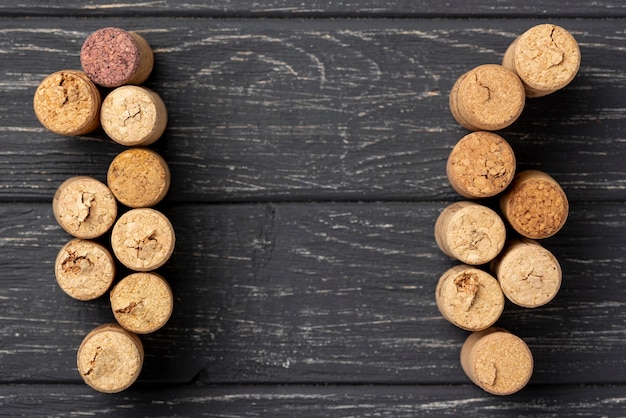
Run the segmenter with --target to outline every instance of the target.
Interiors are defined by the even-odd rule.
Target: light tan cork
[[[462,347],[460,357],[462,368],[471,381],[484,390],[495,395],[509,395],[519,391],[529,382],[533,372],[534,362],[532,354],[528,346],[522,339],[503,329],[494,327],[485,330],[473,333],[467,338]]]
[[[68,233],[78,238],[91,239],[101,236],[111,228],[115,221],[117,214],[117,203],[114,196],[106,185],[94,178],[86,176],[76,176],[68,179],[61,184],[55,192],[52,203],[53,213],[59,225]]]
[[[483,205],[469,201],[462,201],[449,204],[439,215],[435,224],[435,239],[438,246],[443,253],[464,263],[472,265],[478,265],[488,263],[497,256],[504,246],[506,239],[506,228],[500,216],[493,210]]]
[[[102,104],[100,117],[102,126],[106,134],[119,144],[127,146],[146,146],[152,144],[162,136],[167,124],[167,110],[164,103],[158,94],[151,90],[142,86],[126,85],[115,89],[108,94]]]
[[[78,300],[86,301],[95,299],[101,296],[110,288],[115,276],[115,262],[111,254],[102,244],[89,240],[75,238],[62,247],[57,256],[55,263],[55,274],[58,285],[68,295]]]
[[[156,205],[165,197],[169,189],[171,180],[170,171],[166,162],[157,152],[144,148],[132,148],[118,154],[110,164],[107,175],[107,183],[112,192],[121,203],[132,208],[148,207]]]
[[[544,96],[563,88],[575,78],[580,66],[581,56],[578,44],[572,35],[562,27],[552,24],[540,24],[529,29],[516,39],[507,49],[503,58],[502,65],[515,72],[523,82],[527,97],[531,98]]]
[[[504,294],[512,302],[522,307],[533,308],[545,305],[553,299],[561,286],[562,274],[560,265],[556,257],[548,250],[534,240],[520,238],[509,240],[501,253],[491,264],[492,270],[500,284]]]
[[[516,121],[522,112],[525,102],[525,93],[523,84],[517,75],[508,69],[498,64],[484,64],[470,70],[457,79],[450,92],[449,102],[451,114],[459,124],[467,129],[474,131],[493,131],[502,129],[509,126]]]
[[[155,209],[147,208],[132,209],[121,216],[113,227],[111,238],[111,244],[114,254],[121,263],[130,269],[137,271],[148,271],[157,269],[167,261],[173,252],[175,244],[175,235],[172,225],[165,215]]]
[[[143,346],[139,337],[127,331],[117,324],[104,324],[92,330],[83,340],[77,352],[77,362],[78,372],[87,385],[98,391],[106,393],[116,393],[128,388],[135,382],[139,375],[143,364],[144,354]]]
[[[45,128],[57,134],[75,136],[89,133],[100,127],[100,110],[102,98],[97,86],[90,80],[84,72],[72,70],[62,70],[54,73],[46,77],[37,88],[34,95],[33,106],[36,117]]]
[[[460,328],[470,331],[476,331],[485,329],[493,325],[500,317],[504,308],[504,296],[496,279],[487,272],[468,265],[458,265],[449,269],[440,277],[436,289],[436,304],[443,317],[451,323]]]
[[[153,272],[139,272],[127,276],[115,285],[110,294],[111,307],[115,318],[122,327],[132,332],[139,334],[151,333],[163,327],[170,318],[173,308],[173,296],[170,287],[163,277]]]
[[[464,136],[453,148],[447,160],[446,170],[449,181],[454,190],[462,196],[469,199],[477,199],[495,196],[507,188],[514,176],[516,167],[516,160],[513,150],[506,140],[495,133],[484,131],[477,131]]]
[[[569,212],[569,206],[566,194],[556,180],[547,174],[537,170],[526,170],[517,174],[508,189],[500,196],[500,205],[503,216],[513,228],[522,236],[533,239],[543,239],[554,235],[564,226]]]

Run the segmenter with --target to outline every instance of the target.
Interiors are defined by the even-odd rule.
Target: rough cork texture
[[[580,66],[581,56],[578,44],[572,35],[562,27],[551,24],[541,24],[531,28],[515,40],[507,49],[502,62],[503,66],[515,72],[523,82],[527,97],[531,98],[544,96],[554,92],[566,86],[575,78]]]
[[[492,209],[474,202],[464,201],[453,203],[444,209],[437,218],[435,225],[435,239],[438,246],[443,253],[464,263],[472,265],[476,265],[488,263],[496,257],[502,249],[506,240],[506,228],[500,216]]]
[[[120,144],[127,146],[146,146],[152,144],[162,136],[167,124],[167,111],[164,103],[158,94],[147,88],[139,86],[123,86],[114,90],[107,95],[102,104],[100,117],[103,129],[109,137]]]
[[[143,346],[139,338],[116,324],[104,324],[91,331],[83,340],[78,350],[77,357],[77,365],[79,373],[87,385],[98,391],[106,393],[114,393],[122,391],[132,385],[140,374],[143,363],[144,353]]]
[[[132,208],[149,207],[155,205],[165,197],[169,189],[171,179],[169,167],[164,159],[157,153],[151,150],[143,148],[132,148],[117,155],[109,166],[107,177],[107,183],[112,192],[121,203]]]
[[[93,32],[84,42],[81,48],[80,55],[81,65],[84,71],[95,83],[108,88],[113,88],[128,84],[141,84],[147,79],[153,69],[154,61],[152,49],[146,40],[136,33],[113,27],[106,27]]]
[[[551,301],[560,289],[562,274],[560,265],[556,257],[548,250],[535,241],[528,239],[514,239],[507,243],[502,252],[492,264],[492,270],[500,284],[503,292],[510,301],[522,307],[533,308],[544,305]]]
[[[569,212],[569,204],[565,193],[558,183],[548,174],[535,170],[527,170],[517,174],[508,189],[500,198],[500,205],[503,215],[513,228],[522,236],[533,239],[543,239],[554,235],[564,226]]]
[[[174,249],[175,241],[174,230],[170,222],[162,213],[150,208],[140,208],[130,210],[121,216],[112,228],[111,243],[113,251],[118,260],[127,267],[136,271],[148,271],[157,269],[169,259]]]
[[[78,238],[87,239],[92,239],[100,236],[109,230],[114,223],[117,215],[117,203],[114,196],[106,185],[93,178],[85,176],[77,176],[68,179],[60,185],[54,195],[52,205],[54,216],[61,227],[70,234]]]
[[[52,132],[63,135],[83,135],[93,131],[100,126],[100,108],[102,99],[99,90],[82,71],[65,70],[51,74],[40,83],[34,95],[33,104],[35,115],[43,126]]]
[[[503,66],[495,64],[486,64],[474,68],[457,79],[450,92],[449,103],[452,115],[459,124],[467,129],[474,131],[494,131],[507,127],[517,120],[523,110],[525,102],[525,92],[523,84],[517,75]]]
[[[111,306],[115,318],[122,327],[134,333],[145,334],[153,332],[164,326],[170,318],[173,307],[173,296],[169,285],[161,276],[155,273],[142,272],[129,275],[116,284],[110,293]]]
[[[490,197],[500,193],[509,185],[515,175],[516,159],[513,151],[507,141],[495,133],[484,131],[477,131],[464,136],[453,148],[447,161],[446,171],[451,186],[462,196],[469,199]]]
[[[115,276],[115,262],[109,251],[102,245],[93,241],[78,239],[73,239],[64,246],[58,253],[55,264],[55,274],[58,285],[65,293],[73,298],[84,301],[92,300],[101,296],[110,288]]]
[[[438,309],[444,318],[458,327],[470,331],[476,331],[485,329],[493,325],[500,317],[504,308],[504,296],[496,279],[485,271],[466,265],[458,265],[448,270],[440,277],[436,289],[436,301]]]
[[[533,373],[534,362],[532,354],[526,343],[520,338],[500,328],[493,327],[483,331],[472,333],[466,340],[461,350],[461,364],[464,371],[471,381],[484,390],[495,395],[509,395],[519,391],[527,384]]]

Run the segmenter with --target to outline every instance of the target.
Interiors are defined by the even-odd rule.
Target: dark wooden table
[[[287,0],[178,2],[171,0],[137,3],[69,0],[56,2],[30,0],[0,3],[0,338],[0,416],[49,415],[269,417],[562,416],[626,416],[626,168],[626,4],[622,1],[399,1]],[[455,263],[438,251],[432,234],[435,217],[448,203],[460,199],[446,181],[445,162],[452,145],[467,133],[450,116],[447,101],[452,84],[460,74],[481,63],[498,63],[510,42],[528,27],[549,21],[570,29],[580,44],[583,60],[579,74],[569,86],[553,95],[528,101],[521,119],[500,133],[513,145],[521,168],[537,168],[552,174],[567,192],[572,210],[565,229],[544,243],[562,262],[563,285],[555,300],[542,308],[524,309],[508,304],[499,324],[525,339],[535,355],[535,372],[527,388],[509,397],[493,397],[471,384],[459,366],[459,350],[468,333],[443,321],[435,305],[434,288],[440,274]],[[80,69],[79,48],[91,32],[107,25],[139,31],[155,51],[155,70],[146,85],[159,93],[169,109],[169,126],[154,148],[169,162],[173,179],[171,193],[158,208],[171,218],[179,240],[173,257],[161,271],[174,289],[176,310],[166,328],[143,337],[147,358],[137,384],[117,395],[99,394],[83,384],[75,368],[76,349],[85,334],[99,324],[113,321],[107,296],[91,302],[73,301],[57,287],[52,268],[57,251],[70,237],[58,227],[51,213],[51,197],[63,179],[84,173],[104,181],[108,164],[122,149],[99,130],[84,137],[65,137],[43,130],[32,110],[32,95],[42,78],[60,69]]]

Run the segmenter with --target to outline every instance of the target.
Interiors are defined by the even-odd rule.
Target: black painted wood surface
[[[556,5],[477,2],[363,2],[283,2],[150,2],[134,4],[94,2],[0,4],[0,94],[0,406],[0,415],[221,416],[626,416],[626,304],[624,263],[626,223],[626,122],[626,52],[622,2],[560,2]],[[545,307],[530,310],[508,305],[499,324],[524,337],[533,351],[537,367],[528,388],[507,398],[490,396],[469,383],[458,365],[459,348],[467,334],[441,319],[434,302],[435,281],[453,262],[438,251],[431,231],[440,209],[459,198],[446,182],[445,161],[452,145],[466,133],[450,116],[447,106],[448,89],[460,74],[475,65],[499,61],[508,44],[529,26],[550,21],[570,29],[580,44],[584,63],[574,83],[554,95],[529,101],[520,120],[501,132],[516,151],[520,168],[540,168],[559,180],[570,198],[571,214],[564,230],[544,243],[561,260],[565,281],[556,299]],[[139,382],[117,396],[98,394],[83,384],[75,369],[75,354],[82,337],[97,324],[114,320],[105,296],[93,302],[74,302],[57,287],[52,268],[57,251],[70,238],[55,223],[49,202],[57,186],[70,175],[87,174],[103,180],[109,163],[122,149],[99,131],[81,138],[64,137],[44,131],[31,110],[34,90],[47,73],[79,66],[79,47],[91,31],[111,25],[139,31],[154,47],[156,67],[146,85],[161,94],[171,117],[165,136],[154,145],[171,166],[174,187],[159,208],[171,218],[179,239],[173,258],[161,271],[171,284],[175,295],[175,313],[165,328],[143,338],[147,356]]]

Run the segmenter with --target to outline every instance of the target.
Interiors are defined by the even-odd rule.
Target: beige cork
[[[525,170],[516,175],[510,186],[500,199],[500,205],[503,215],[512,227],[522,236],[533,239],[540,239],[547,238],[557,233],[564,225],[568,216],[569,206],[566,194],[556,180],[547,174],[537,170]]]
[[[125,329],[138,334],[145,334],[153,332],[163,327],[170,318],[173,307],[173,296],[169,285],[161,276],[153,272],[138,272],[127,276],[114,286],[110,293],[110,300],[113,313],[119,324]]]
[[[116,393],[128,388],[135,382],[139,375],[143,364],[144,354],[143,346],[139,337],[127,331],[117,324],[104,324],[92,330],[83,340],[77,352],[77,365],[79,373],[87,385],[98,391],[106,393]]]
[[[152,144],[162,136],[167,124],[167,110],[164,103],[158,94],[151,90],[142,86],[126,85],[115,89],[108,94],[102,104],[100,117],[102,126],[107,135],[117,143],[127,146],[146,146]]]
[[[156,205],[165,197],[169,189],[171,180],[170,171],[166,162],[157,152],[144,148],[133,148],[122,152],[116,156],[109,166],[107,177],[107,183],[112,192],[121,203],[132,208],[148,207]]]
[[[67,179],[59,186],[53,197],[52,206],[54,215],[59,225],[68,233],[78,238],[91,239],[101,236],[111,228],[115,221],[117,214],[117,203],[114,196],[106,185],[94,178],[86,176],[78,176]]]
[[[462,368],[471,381],[484,390],[495,395],[509,395],[519,391],[529,382],[533,372],[534,362],[532,354],[528,346],[522,339],[507,331],[495,326],[485,330],[473,333],[467,338],[462,347],[460,357]]]
[[[487,272],[468,265],[458,265],[449,269],[440,277],[436,289],[436,304],[443,317],[451,323],[464,330],[473,331],[483,330],[493,325],[500,317],[504,308],[504,296],[496,279]]]
[[[174,249],[175,241],[175,235],[172,225],[165,215],[158,211],[150,208],[132,209],[121,216],[113,227],[111,238],[111,246],[116,257],[125,266],[136,271],[148,271],[156,269],[163,265],[170,257]]]
[[[100,110],[102,98],[97,86],[90,80],[84,72],[72,70],[62,70],[54,73],[46,77],[37,88],[34,95],[33,104],[35,115],[44,127],[54,133],[73,136],[86,134],[92,132],[100,126]]]
[[[438,217],[435,224],[435,239],[438,246],[443,253],[464,263],[472,265],[486,264],[495,258],[502,249],[506,240],[506,228],[500,216],[493,210],[483,205],[468,201],[454,202],[445,208]]]
[[[75,238],[62,247],[57,256],[55,264],[55,274],[58,285],[68,295],[78,300],[86,301],[95,299],[101,296],[110,288],[115,276],[115,262],[110,252],[102,245],[94,241]]]
[[[500,284],[504,294],[509,300],[517,305],[528,308],[533,308],[545,305],[553,299],[561,286],[562,274],[560,265],[556,257],[539,243],[533,240],[521,238],[509,240],[501,253],[491,264],[492,270]]]
[[[514,176],[516,167],[516,160],[513,150],[505,139],[495,133],[484,131],[477,131],[464,136],[453,148],[447,160],[446,170],[449,181],[454,190],[462,196],[469,199],[477,199],[495,196],[507,188]]]
[[[562,27],[551,24],[542,24],[530,28],[515,40],[506,50],[502,64],[517,74],[523,82],[527,97],[531,98],[544,96],[563,88],[575,78],[580,66],[581,56],[578,44],[572,35]]]
[[[467,129],[474,131],[493,131],[502,129],[509,126],[516,121],[522,112],[525,102],[525,95],[524,86],[517,75],[505,67],[495,64],[484,64],[470,70],[457,79],[450,92],[449,103],[452,115],[459,124]]]

